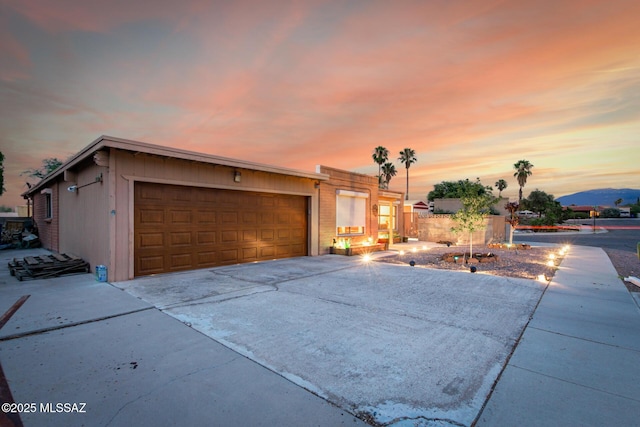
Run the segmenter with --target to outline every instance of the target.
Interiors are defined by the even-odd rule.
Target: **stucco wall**
[[[469,244],[469,233],[465,232],[456,234],[450,230],[457,225],[450,215],[426,215],[414,214],[414,218],[418,225],[418,234],[419,240],[424,241],[436,242],[441,241],[450,241],[459,244]],[[474,244],[484,244],[492,242],[501,242],[505,240],[505,217],[493,215],[486,217],[484,222],[485,228],[477,231],[472,234]]]
[[[353,246],[368,240],[377,238],[378,230],[377,217],[372,214],[372,205],[378,205],[378,185],[377,178],[372,176],[350,172],[321,165],[315,171],[330,175],[330,180],[320,182],[319,195],[320,208],[319,223],[319,254],[327,254],[333,243],[333,239],[337,239],[336,220],[336,191],[340,189],[358,192],[367,194],[365,214],[365,231],[363,235],[343,236],[351,240]]]
[[[313,179],[245,169],[237,169],[231,167],[125,151],[112,148],[110,154],[110,185],[114,190],[109,201],[109,211],[114,213],[109,216],[109,227],[111,247],[110,269],[113,273],[113,280],[125,280],[133,277],[134,243],[134,197],[133,188],[136,181],[237,190],[268,192],[308,196],[310,200],[309,225],[309,255],[318,255],[318,190],[314,187],[317,181]],[[234,170],[241,172],[241,182],[234,182]]]
[[[88,159],[66,176],[68,180],[60,183],[59,203],[60,209],[59,223],[60,227],[60,251],[79,255],[90,264],[91,270],[95,272],[95,265],[109,265],[110,258],[109,249],[109,168],[98,166],[90,159]],[[73,185],[80,187],[74,192],[69,192],[67,188]],[[102,182],[95,181],[102,173]],[[109,281],[112,277],[109,267],[108,275]]]

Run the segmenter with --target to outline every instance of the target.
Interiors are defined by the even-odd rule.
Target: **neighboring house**
[[[567,209],[567,208],[571,209],[574,213],[578,213],[578,212],[586,214],[590,217],[594,216],[593,215],[594,209],[596,213],[597,211],[597,217],[601,211],[606,208],[605,206],[579,205],[571,205],[569,206],[563,206],[563,209]]]
[[[428,202],[420,200],[409,200],[404,203],[403,217],[404,221],[404,233],[406,237],[417,238],[418,236],[418,231],[417,218],[419,214],[428,214],[433,212],[434,205],[433,202]]]
[[[321,166],[317,172],[307,172],[188,151],[102,135],[22,195],[33,202],[33,215],[43,246],[50,250],[75,254],[89,262],[93,270],[100,264],[107,266],[110,281],[126,280],[138,276],[289,257],[325,254],[337,237],[347,237],[357,243],[376,239],[378,234],[378,205],[384,201],[401,201],[402,194],[385,191],[379,196],[376,178]]]

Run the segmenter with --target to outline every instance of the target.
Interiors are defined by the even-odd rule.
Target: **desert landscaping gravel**
[[[557,248],[547,247],[532,247],[528,249],[513,250],[488,248],[483,245],[474,245],[472,252],[486,254],[490,253],[498,256],[498,262],[474,264],[478,273],[491,274],[499,276],[535,279],[544,274],[548,278],[552,278],[556,269],[547,265],[550,254],[558,254]],[[470,266],[466,264],[455,264],[443,260],[443,255],[450,253],[457,253],[468,252],[469,246],[435,247],[423,250],[416,244],[417,252],[409,250],[404,253],[381,258],[377,261],[401,264],[409,264],[413,259],[416,267],[464,271],[468,271]],[[640,277],[640,262],[636,253],[627,251],[611,249],[604,249],[621,279],[631,276]],[[629,292],[640,292],[640,288],[628,282],[624,282]]]

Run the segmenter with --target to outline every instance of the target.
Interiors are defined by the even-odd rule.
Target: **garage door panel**
[[[135,184],[134,207],[134,275],[143,275],[294,256],[307,255],[307,197],[179,186],[139,182]]]
[[[270,245],[266,246],[263,246],[259,248],[260,252],[260,258],[263,259],[273,259],[276,253],[275,246],[276,245]]]
[[[238,234],[236,230],[222,230],[221,233],[221,242],[226,244],[238,242]]]
[[[160,208],[148,208],[146,209],[141,209],[138,213],[137,218],[138,216],[138,221],[142,224],[164,224],[165,220],[164,209]]]
[[[222,224],[227,225],[237,224],[238,222],[238,212],[223,212],[222,215]]]
[[[258,240],[257,236],[258,234],[258,230],[253,229],[255,230],[243,230],[242,233],[242,241],[245,242],[257,242]]]
[[[183,270],[187,268],[192,268],[193,262],[193,256],[191,252],[185,253],[171,254],[169,257],[170,266],[168,267],[172,270]]]
[[[242,215],[242,221],[243,225],[256,225],[258,222],[258,216],[257,212],[243,212]]]
[[[214,210],[198,210],[195,214],[195,222],[198,224],[215,224],[216,222],[216,211]]]
[[[217,260],[217,251],[200,251],[197,255],[198,267],[201,268],[207,267],[215,264]]]
[[[166,270],[164,263],[164,257],[165,256],[161,255],[150,256],[146,256],[138,258],[137,269],[141,275],[146,275],[165,272]]]
[[[176,246],[190,246],[192,243],[192,232],[169,232],[170,238],[170,245],[175,247]]]
[[[260,224],[263,225],[271,225],[275,224],[275,216],[273,212],[261,212],[260,215]]]
[[[225,249],[220,251],[220,261],[223,263],[237,263],[239,258],[238,257],[238,251],[237,247],[232,249]]]
[[[170,219],[171,223],[176,224],[189,224],[189,225],[193,224],[193,219],[191,210],[176,210],[170,209]]]
[[[246,248],[242,248],[242,257],[244,261],[245,262],[249,262],[258,260],[258,248],[256,247],[250,247]]]
[[[164,248],[164,233],[160,232],[147,232],[149,233],[139,234],[137,240],[138,246],[145,249],[158,248]]]
[[[208,245],[216,243],[216,232],[214,231],[197,231],[197,239],[198,245]]]

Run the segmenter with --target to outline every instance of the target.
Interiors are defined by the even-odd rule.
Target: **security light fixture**
[[[235,172],[234,170],[234,182],[239,183],[241,182],[241,172],[236,170]]]

